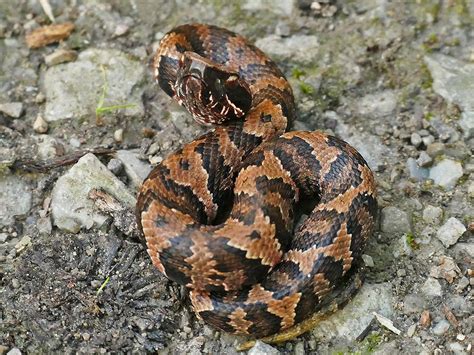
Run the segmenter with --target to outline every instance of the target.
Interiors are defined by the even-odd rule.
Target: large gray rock
[[[459,106],[462,111],[460,125],[464,132],[466,138],[474,137],[474,64],[461,61],[452,57],[440,54],[432,54],[424,58],[427,65],[433,78],[433,89],[446,100]]]
[[[136,105],[122,110],[124,114],[129,116],[144,114],[144,109],[141,98],[144,89],[139,85],[144,78],[145,70],[144,65],[139,61],[120,51],[112,49],[96,49],[92,48],[84,51],[79,54],[77,61],[70,63],[60,64],[50,68],[44,74],[44,90],[47,100],[45,107],[45,120],[53,121],[71,118],[79,118],[94,114],[103,93],[104,84],[107,86],[104,99],[103,106],[109,106],[131,104]]]
[[[443,159],[430,169],[429,178],[434,180],[435,183],[449,190],[455,187],[458,180],[462,177],[463,173],[463,169],[461,163],[450,159]]]
[[[0,175],[0,226],[8,225],[14,222],[14,216],[23,215],[27,214],[31,207],[32,197],[30,189],[26,183],[20,178],[14,175]]]
[[[51,207],[54,224],[61,229],[69,232],[76,233],[82,228],[89,229],[94,226],[100,227],[106,221],[106,216],[97,212],[94,207],[93,202],[88,197],[89,192],[94,188],[98,188],[102,189],[113,196],[119,201],[132,209],[136,202],[135,197],[127,191],[127,187],[104,166],[93,154],[89,153],[80,159],[66,174],[59,178],[54,187],[52,193]]]
[[[341,310],[333,314],[326,320],[319,323],[311,332],[314,337],[322,342],[334,341],[338,343],[349,343],[354,341],[368,325],[372,321],[374,311],[388,318],[392,317],[394,312],[392,306],[392,295],[390,282],[381,284],[365,284],[351,302],[350,302]]]

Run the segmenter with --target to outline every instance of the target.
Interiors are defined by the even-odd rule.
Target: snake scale
[[[279,332],[301,322],[311,314],[341,286],[351,269],[355,269],[361,258],[363,248],[374,227],[377,209],[375,182],[372,172],[360,154],[346,142],[321,132],[293,131],[284,133],[296,116],[292,89],[277,65],[261,51],[241,36],[225,29],[204,24],[188,24],[174,28],[164,36],[155,55],[153,65],[155,78],[162,89],[190,111],[198,122],[213,126],[210,131],[174,152],[153,169],[139,190],[136,214],[153,264],[170,279],[188,288],[194,312],[206,322],[226,332],[262,337]],[[297,218],[305,220],[295,226]]]

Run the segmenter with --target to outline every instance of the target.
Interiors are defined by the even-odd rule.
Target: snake
[[[296,118],[296,104],[291,86],[275,62],[244,37],[226,29],[207,24],[186,24],[175,27],[162,38],[153,58],[153,77],[163,91],[187,109],[198,123],[210,126],[208,132],[183,146],[156,165],[139,188],[136,209],[137,224],[144,237],[148,253],[154,266],[169,279],[187,288],[195,314],[210,325],[225,332],[259,338],[280,332],[302,322],[341,289],[352,271],[359,270],[364,248],[373,231],[377,215],[376,186],[373,173],[362,156],[345,141],[320,131],[288,131]]]

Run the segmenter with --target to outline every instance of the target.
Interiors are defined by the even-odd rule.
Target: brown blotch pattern
[[[320,132],[284,132],[296,113],[291,87],[275,63],[243,37],[214,26],[192,24],[177,27],[164,36],[154,59],[154,74],[160,86],[171,96],[175,96],[174,89],[182,51],[192,51],[205,58],[205,65],[225,66],[232,72],[237,72],[247,81],[253,98],[252,105],[244,120],[217,127],[170,156],[153,170],[140,188],[137,203],[138,226],[142,229],[153,264],[162,272],[187,287],[196,314],[210,324],[226,331],[260,337],[291,327],[296,322],[309,316],[308,310],[324,300],[331,302],[333,290],[346,273],[356,265],[363,246],[374,228],[377,207],[374,177],[366,163],[356,150],[340,140]],[[319,202],[287,244],[277,232],[291,235],[295,205],[304,197]],[[254,282],[253,272],[257,269],[268,271],[266,278]],[[217,225],[201,224],[202,220],[211,223],[222,214]],[[233,202],[231,210],[224,213],[221,209]],[[222,201],[224,195],[230,201]]]

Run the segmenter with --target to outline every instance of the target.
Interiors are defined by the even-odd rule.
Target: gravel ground
[[[72,23],[75,28],[59,42],[34,48],[25,40],[33,31],[52,23],[38,1],[0,1],[0,258],[1,294],[0,354],[63,352],[67,353],[148,352],[173,353],[236,353],[235,346],[244,340],[212,330],[193,316],[184,290],[167,281],[152,266],[141,244],[133,235],[133,223],[115,221],[100,212],[89,196],[92,189],[104,189],[125,206],[133,207],[136,189],[153,164],[204,130],[153,85],[148,64],[161,36],[177,24],[196,21],[221,25],[247,36],[280,64],[295,90],[299,115],[295,129],[322,129],[340,136],[358,148],[374,170],[379,187],[380,223],[366,251],[367,281],[351,303],[310,332],[281,346],[258,343],[249,354],[369,353],[472,354],[473,328],[474,180],[474,2],[470,0],[421,0],[414,2],[374,0],[349,1],[263,0],[233,1],[231,6],[221,1],[173,1],[117,0],[106,2],[49,0],[57,24]],[[26,171],[22,163],[28,160],[53,162],[87,149],[96,149],[74,164],[45,171]]]

